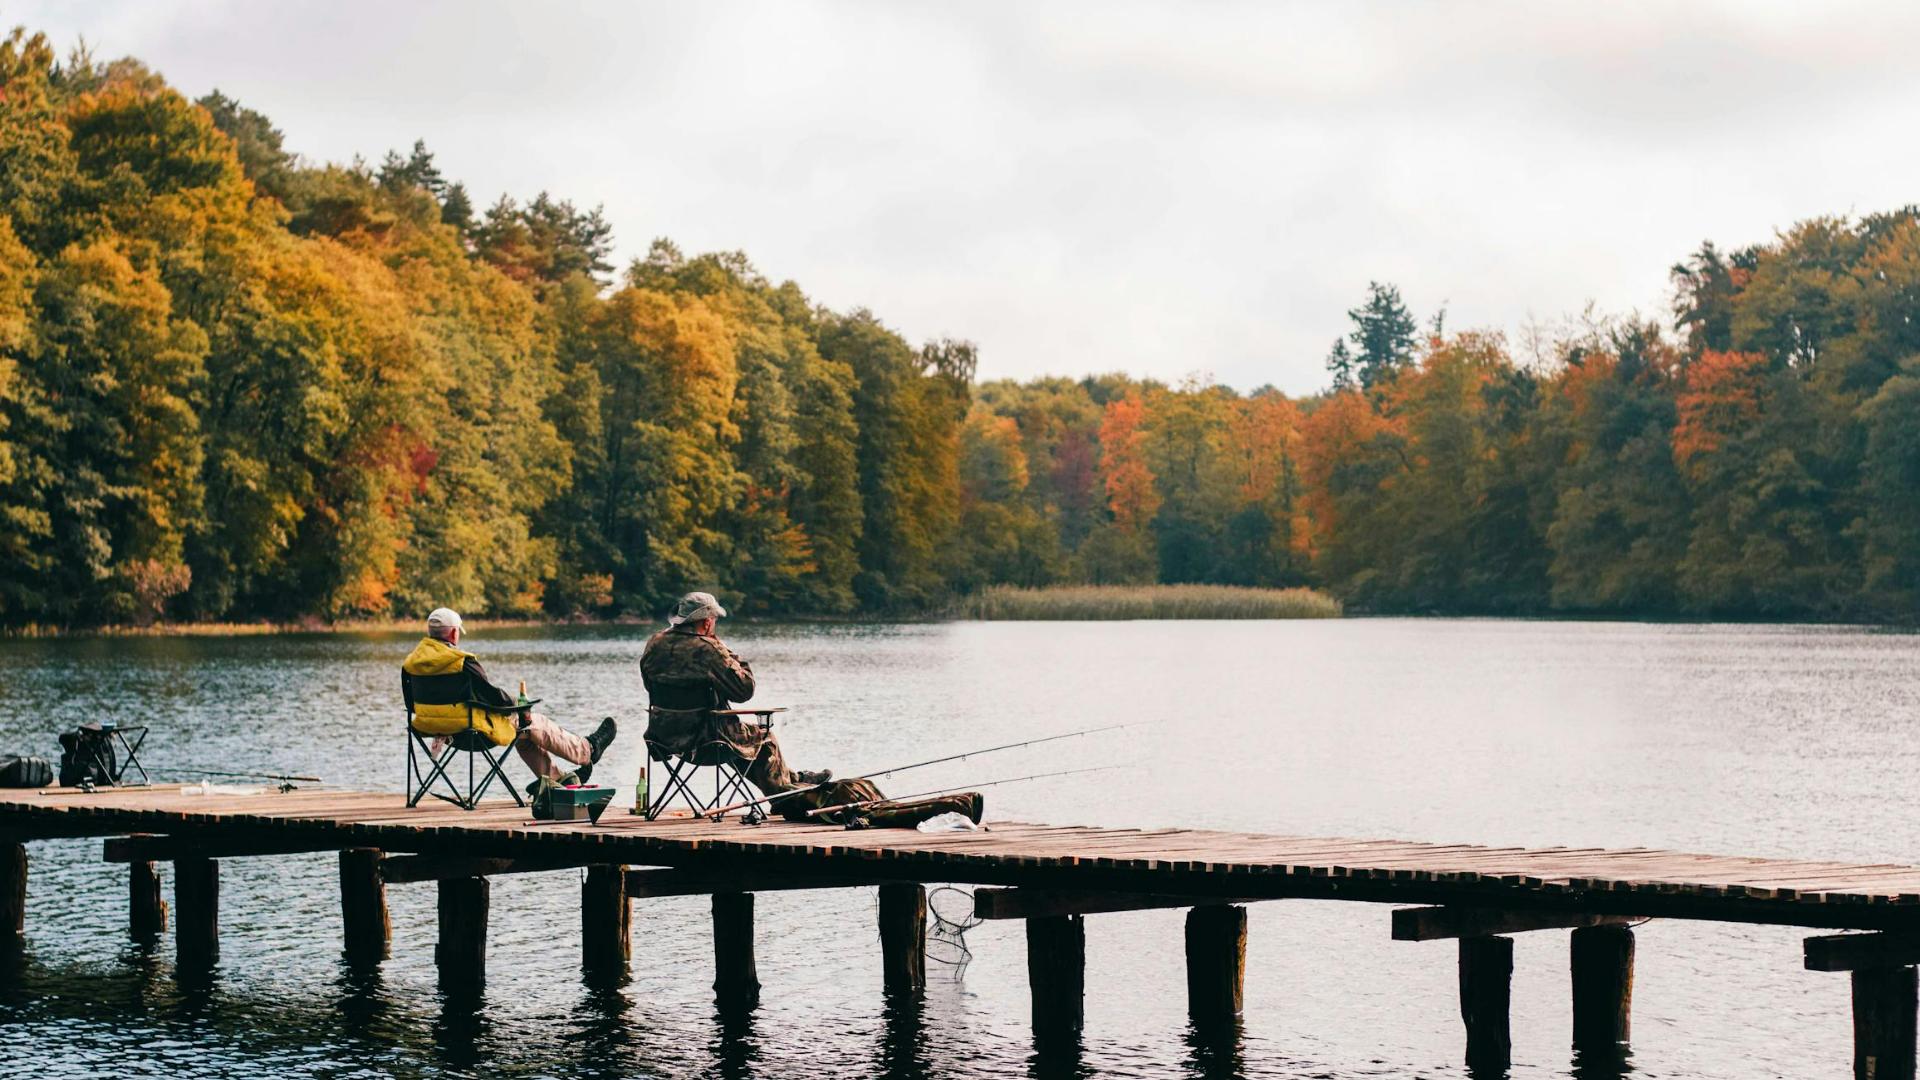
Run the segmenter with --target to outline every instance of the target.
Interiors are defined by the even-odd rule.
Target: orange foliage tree
[[[1146,406],[1137,393],[1108,403],[1103,415],[1100,431],[1102,477],[1115,524],[1123,532],[1136,535],[1150,524],[1160,505],[1160,496],[1145,451]]]
[[[1672,440],[1675,464],[1686,470],[1697,458],[1718,451],[1729,438],[1756,423],[1762,411],[1762,388],[1768,365],[1767,357],[1761,353],[1706,350],[1687,368],[1683,386],[1676,398],[1677,418]]]

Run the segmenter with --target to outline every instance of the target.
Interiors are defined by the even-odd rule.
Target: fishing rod
[[[275,781],[280,792],[286,794],[296,789],[296,783],[324,783],[323,778],[306,776],[198,769],[192,768],[156,766],[154,771],[165,773],[187,773],[195,775],[247,779],[265,779]]]
[[[1006,778],[975,784],[960,785],[903,796],[861,800],[806,811],[807,817],[812,818],[847,809],[868,809],[878,806],[968,791],[1005,784],[1069,775],[1138,767],[1134,765],[1106,765],[1031,774],[1027,776]]]
[[[768,796],[741,802],[709,811],[705,816],[716,821],[729,812],[764,806],[783,799],[802,794],[835,784],[875,778],[922,767],[966,759],[973,756],[1132,727],[1152,725],[1160,720],[1129,722],[1087,729],[963,752],[900,766],[879,770],[840,780],[832,780],[790,789]]]
[[[241,772],[155,766],[155,771],[236,778],[261,779],[315,783],[325,782],[321,778],[306,776],[270,774],[259,772]]]

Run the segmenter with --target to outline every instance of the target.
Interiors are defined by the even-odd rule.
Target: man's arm
[[[737,657],[725,644],[714,638],[708,638],[711,648],[708,652],[709,673],[720,693],[728,702],[745,702],[752,698],[755,688],[754,677],[746,662]]]
[[[477,659],[469,657],[464,660],[463,667],[469,677],[470,691],[475,702],[493,708],[511,708],[517,704],[516,698],[493,684]]]

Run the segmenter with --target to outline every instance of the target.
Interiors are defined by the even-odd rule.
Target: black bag
[[[76,787],[84,785],[109,786],[118,784],[119,766],[111,734],[96,724],[89,724],[59,735],[62,752],[59,765],[59,782],[62,787]]]
[[[0,755],[0,787],[30,788],[35,787],[44,787],[52,783],[54,772],[46,758],[31,756]]]

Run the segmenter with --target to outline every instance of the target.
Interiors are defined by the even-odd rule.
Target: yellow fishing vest
[[[455,735],[468,729],[470,716],[472,726],[496,745],[510,745],[517,736],[516,717],[510,714],[469,707],[466,703],[473,699],[469,677],[464,669],[464,662],[473,655],[432,637],[424,637],[403,662],[403,689],[413,706],[413,729],[427,735]]]

